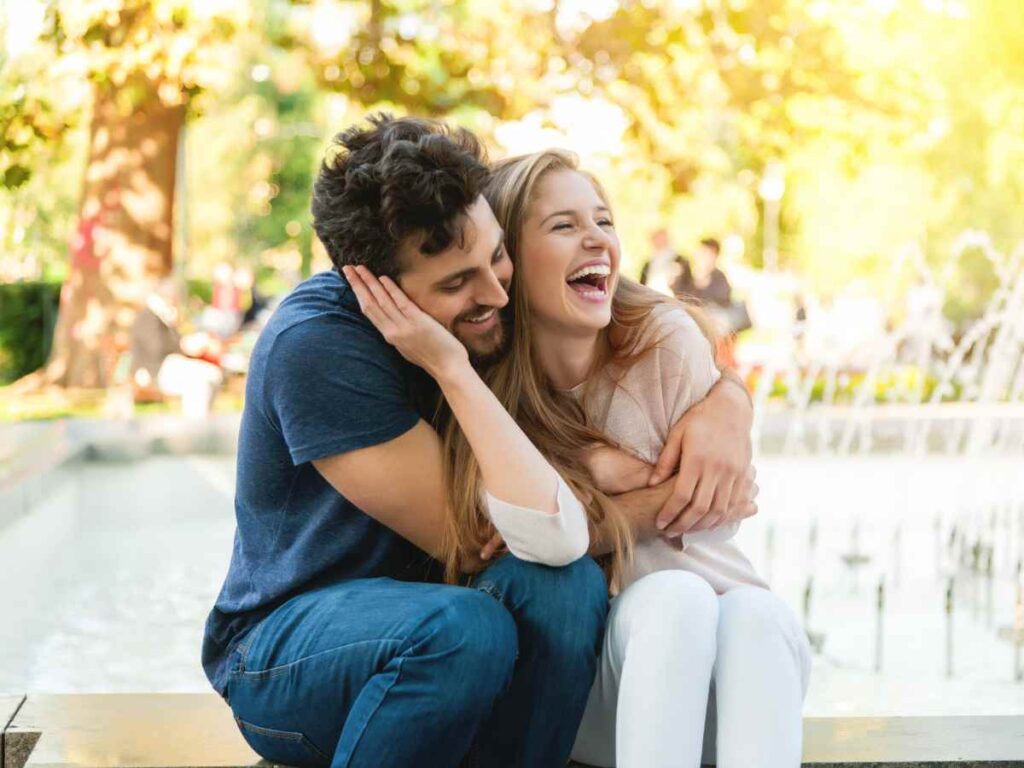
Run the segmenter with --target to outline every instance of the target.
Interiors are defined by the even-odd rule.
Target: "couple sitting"
[[[709,342],[686,307],[619,276],[620,248],[606,194],[567,152],[549,151],[487,166],[479,143],[470,133],[423,120],[380,116],[339,136],[314,185],[313,226],[337,268],[298,285],[276,310],[253,351],[239,440],[234,551],[225,583],[207,624],[202,661],[215,688],[226,698],[248,743],[269,761],[300,766],[563,766],[569,757],[600,767],[698,766],[702,758],[728,768],[800,765],[801,707],[810,665],[806,642],[792,611],[769,590],[731,539],[741,519],[756,512],[749,440],[751,405],[741,384],[716,371]]]

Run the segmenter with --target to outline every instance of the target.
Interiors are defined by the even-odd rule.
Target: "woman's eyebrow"
[[[545,217],[541,222],[542,225],[550,218],[563,215],[575,215],[576,211],[571,209],[567,209],[554,212]],[[601,205],[592,209],[596,212],[610,212],[610,210],[607,206]]]

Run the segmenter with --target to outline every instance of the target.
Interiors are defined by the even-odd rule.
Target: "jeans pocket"
[[[330,758],[317,748],[303,733],[266,728],[247,722],[236,717],[236,722],[243,736],[251,748],[263,758],[273,763],[304,768],[320,768],[330,764]]]

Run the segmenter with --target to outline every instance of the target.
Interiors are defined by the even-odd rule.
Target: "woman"
[[[708,341],[683,306],[618,277],[619,246],[607,200],[596,181],[578,170],[571,154],[551,151],[499,163],[486,193],[516,267],[511,291],[514,323],[511,353],[484,376],[489,386],[557,477],[557,505],[525,505],[494,489],[482,457],[484,425],[467,420],[468,409],[456,400],[446,429],[447,477],[452,509],[448,572],[453,573],[460,557],[485,545],[492,522],[515,556],[555,564],[580,542],[576,523],[582,511],[589,519],[593,553],[607,552],[614,596],[596,678],[572,756],[591,765],[648,768],[700,765],[702,755],[723,767],[800,765],[801,706],[810,664],[806,641],[791,610],[769,590],[731,540],[736,525],[683,536],[681,543],[656,538],[634,541],[632,528],[603,494],[610,482],[593,477],[595,446],[620,447],[632,454],[617,473],[642,486],[673,424],[711,388],[718,376]]]

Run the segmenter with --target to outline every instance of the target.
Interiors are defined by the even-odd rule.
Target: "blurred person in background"
[[[685,261],[671,246],[667,229],[660,228],[652,233],[651,238],[652,254],[643,267],[640,278],[640,282],[658,292],[668,296],[673,295],[673,287],[681,278],[686,268]]]
[[[692,262],[684,262],[684,268],[672,287],[676,296],[695,300],[702,306],[715,305],[722,308],[728,308],[732,300],[732,288],[726,276],[718,266],[721,249],[720,242],[714,238],[705,238],[701,242],[694,255]]]
[[[694,255],[692,262],[684,262],[683,269],[678,279],[673,285],[673,293],[681,299],[693,301],[702,308],[713,324],[717,335],[716,350],[716,359],[720,365],[736,368],[735,343],[737,334],[751,327],[751,320],[744,302],[733,300],[731,283],[719,266],[721,245],[718,239],[709,237],[702,240]]]
[[[218,366],[202,358],[214,352],[218,343],[203,332],[184,336],[179,332],[181,317],[178,284],[171,278],[165,278],[159,282],[147,296],[144,305],[137,315],[132,328],[130,352],[132,375],[136,402],[160,400],[167,396],[181,397],[185,415],[201,417],[208,413],[217,389],[223,382],[223,374]]]
[[[202,313],[201,324],[204,329],[222,339],[227,339],[238,331],[242,323],[242,296],[243,290],[236,278],[236,271],[228,261],[221,261],[215,267],[213,273],[211,303]]]

